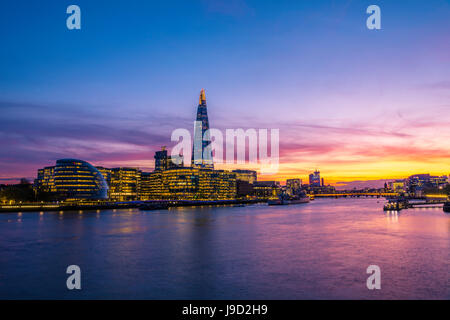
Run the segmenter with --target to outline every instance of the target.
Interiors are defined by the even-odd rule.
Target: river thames
[[[164,211],[115,210],[73,212],[19,213],[0,214],[0,299],[449,299],[450,215],[443,212],[442,208],[405,210],[398,213],[387,213],[382,210],[384,199],[317,199],[308,204],[285,206],[252,205],[245,207],[216,207],[176,208]],[[69,291],[66,287],[66,267],[74,264],[81,267],[81,290]],[[381,267],[381,290],[368,290],[366,286],[366,268],[373,264]]]

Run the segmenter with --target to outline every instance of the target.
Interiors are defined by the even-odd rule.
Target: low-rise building
[[[286,193],[291,196],[297,194],[301,191],[302,185],[302,180],[298,178],[294,179],[287,179],[286,182]]]
[[[237,169],[232,171],[236,176],[236,180],[241,181],[245,181],[251,184],[255,184],[253,183],[257,182],[257,172],[252,170],[245,170]]]
[[[278,197],[281,191],[281,187],[279,182],[275,181],[258,181],[260,182],[256,182],[253,186],[253,196],[257,198],[264,198],[262,199],[273,198]]]

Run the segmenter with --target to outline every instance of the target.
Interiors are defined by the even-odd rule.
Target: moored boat
[[[163,203],[165,202],[159,203],[155,202],[153,203],[145,203],[139,206],[139,209],[144,211],[161,210],[165,210],[169,208],[169,207],[168,203]]]
[[[450,200],[449,202],[445,202],[443,208],[444,212],[449,213],[450,213]]]
[[[303,196],[297,196],[286,198],[281,198],[273,200],[269,200],[268,203],[268,205],[286,205],[299,204],[306,203],[310,202],[310,197],[306,195],[301,195]]]
[[[268,205],[283,205],[283,203],[281,199],[276,199],[272,200],[268,200]]]
[[[383,210],[386,211],[399,211],[403,209],[407,209],[408,207],[408,202],[401,200],[390,200],[384,205]]]

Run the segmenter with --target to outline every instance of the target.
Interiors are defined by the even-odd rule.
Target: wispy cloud
[[[450,171],[448,160],[450,156],[450,130],[445,112],[439,117],[403,111],[394,111],[376,119],[354,119],[334,121],[325,118],[312,121],[271,121],[258,118],[250,119],[235,117],[215,117],[216,124],[220,124],[219,129],[254,128],[280,129],[280,173],[265,179],[283,179],[299,175],[305,177],[308,172],[316,168],[322,169],[329,181],[358,180],[375,176],[387,178],[409,173],[406,169],[435,171],[439,168]],[[185,128],[192,132],[193,119],[163,113],[114,115],[104,107],[37,105],[22,103],[0,102],[0,111],[3,115],[0,122],[0,179],[35,176],[37,168],[53,164],[56,159],[69,157],[80,158],[96,165],[109,166],[134,166],[149,170],[153,169],[153,153],[165,144],[170,149],[175,143],[170,141],[171,132],[177,128]]]
[[[422,87],[428,89],[440,89],[449,90],[450,88],[450,80],[446,80],[442,81],[439,81],[431,83],[424,84]]]
[[[0,121],[0,178],[29,176],[34,176],[37,168],[54,163],[56,159],[69,157],[80,158],[96,164],[106,164],[110,161],[129,161],[142,160],[148,163],[148,159],[152,159],[154,151],[162,145],[167,145],[170,140],[170,132],[175,124],[173,119],[168,123],[163,115],[155,115],[151,118],[122,118],[112,116],[102,110],[93,108],[88,111],[81,108],[73,107],[63,109],[56,106],[23,104],[0,102],[0,111],[3,115]],[[175,118],[182,125],[184,120]]]

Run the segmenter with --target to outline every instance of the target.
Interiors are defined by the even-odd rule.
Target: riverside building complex
[[[210,143],[204,135],[209,128],[205,90],[201,89],[194,133],[193,160],[190,167],[174,163],[168,153],[165,147],[155,153],[155,168],[153,172],[144,172],[136,168],[114,168],[94,167],[85,161],[73,159],[58,160],[55,167],[47,167],[38,170],[38,175],[34,185],[38,193],[46,193],[56,200],[81,199],[108,199],[114,201],[156,200],[223,200],[250,197],[257,182],[257,172],[250,170],[236,170],[232,171],[220,170],[214,170],[213,158]],[[273,194],[272,186],[267,186],[268,192],[258,194]],[[264,185],[255,188],[260,192]]]

